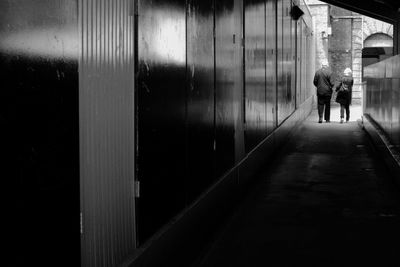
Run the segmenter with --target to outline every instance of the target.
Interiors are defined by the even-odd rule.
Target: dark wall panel
[[[400,56],[394,56],[378,63],[367,66],[364,70],[364,76],[367,82],[366,89],[366,93],[363,95],[365,103],[365,108],[364,112],[370,115],[380,126],[383,129],[387,136],[394,145],[399,146],[400,134],[399,128],[400,122],[399,109],[400,103],[399,98],[400,86],[399,88],[400,74]]]
[[[289,14],[288,18],[290,22],[291,39],[290,56],[290,86],[291,96],[290,103],[291,101],[290,108],[290,115],[296,108],[297,84],[296,69],[297,59],[297,55],[296,51],[297,47],[297,21],[293,20],[290,14],[290,13],[292,9],[293,3],[294,2],[290,1],[289,6]]]
[[[392,79],[388,78],[385,78],[383,82],[383,86],[381,89],[381,99],[382,103],[386,103],[382,106],[382,117],[383,121],[382,126],[385,131],[389,133],[390,133],[390,138],[392,134],[391,132],[392,118],[392,96],[393,98],[392,89]]]
[[[292,82],[296,78],[292,77],[293,64],[294,62],[292,44],[293,46],[293,40],[295,37],[292,30],[292,20],[290,15],[291,5],[291,0],[283,0],[283,51],[283,64],[284,68],[283,73],[283,79],[285,99],[284,101],[284,109],[280,109],[284,118],[286,118],[294,111],[295,97],[295,87]]]
[[[296,108],[299,108],[308,98],[314,94],[314,87],[311,81],[313,78],[314,72],[313,59],[315,55],[314,46],[314,39],[312,29],[312,25],[311,16],[308,8],[303,0],[298,3],[299,7],[306,13],[297,21],[292,21],[293,41],[292,45],[293,55],[295,59],[292,70],[292,77],[296,79],[295,83],[296,103]]]
[[[304,37],[303,34],[303,21],[304,20],[300,19],[294,23],[296,23],[296,52],[297,50],[296,57],[296,67],[297,71],[295,72],[296,82],[296,108],[300,107],[299,106],[302,102],[302,77],[304,70],[303,68],[302,70],[301,60],[301,56],[303,52],[302,42]]]
[[[245,98],[246,148],[246,152],[250,151],[265,137],[267,132],[266,121],[266,40],[265,22],[266,18],[265,9],[265,1],[255,0],[246,0],[244,8],[245,14],[245,62]]]
[[[138,157],[137,174],[141,184],[141,194],[137,206],[137,226],[140,245],[177,214],[199,197],[205,190],[237,164],[270,133],[277,127],[278,121],[283,122],[295,109],[295,41],[296,29],[290,17],[291,0],[279,0],[277,5],[275,0],[262,1],[254,0],[193,0],[181,1],[159,0],[147,1],[141,0],[138,6],[138,58],[137,101]]]
[[[236,164],[242,160],[246,156],[245,147],[245,129],[244,125],[245,117],[245,107],[244,102],[245,94],[244,84],[245,80],[244,67],[245,62],[244,55],[244,38],[244,4],[243,0],[234,0],[234,6],[235,10],[234,15],[235,40],[233,43],[235,63],[235,67],[233,69],[233,74],[236,78],[235,89],[233,97],[234,125],[235,131],[234,135],[235,143],[235,162]]]
[[[187,191],[187,203],[192,202],[215,178],[215,166],[214,139],[215,135],[214,130],[214,68],[214,11],[213,0],[189,0],[187,8],[187,106],[187,173],[185,182]]]
[[[4,262],[11,263],[15,266],[35,265],[40,266],[53,266],[55,260],[63,259],[58,266],[79,266],[79,183],[78,102],[78,32],[77,1],[58,0],[54,1],[39,0],[35,1],[0,1],[0,60],[1,88],[0,99],[1,147],[6,160],[3,164],[2,177],[5,183],[2,188],[10,192],[7,204],[10,208],[10,213],[4,212],[8,224],[5,228],[10,234],[10,240],[4,240],[6,247]]]
[[[240,19],[240,13],[241,9],[237,2],[233,0],[215,1],[215,29],[216,35],[215,46],[216,60],[215,58],[216,88],[216,144],[216,175],[219,176],[234,166],[235,158],[235,125],[240,112],[238,104],[241,102],[240,94],[242,86],[241,73],[242,58],[240,58],[240,48],[233,36],[240,36],[240,30],[237,23]]]
[[[400,147],[400,61],[396,63],[397,67],[398,78],[394,78],[392,81],[392,89],[393,87],[392,94],[392,140],[394,144],[398,147]]]
[[[278,0],[277,3],[277,35],[278,47],[278,93],[277,97],[278,105],[278,125],[293,112],[295,108],[295,85],[294,81],[295,77],[292,77],[294,70],[294,51],[293,46],[295,37],[292,25],[292,20],[290,16],[291,2],[290,0]]]
[[[16,265],[52,265],[79,266],[81,253],[83,266],[118,266],[137,245],[141,245],[224,174],[245,157],[245,145],[248,152],[290,114],[294,107],[294,29],[289,14],[291,0],[265,1],[243,0],[117,0],[113,1],[99,0],[34,0],[0,1],[0,69],[2,76],[0,119],[3,124],[1,135],[7,157],[4,177],[11,181],[13,210],[10,214],[11,224],[18,228],[8,245]],[[140,181],[140,196],[136,202],[134,178]],[[377,90],[378,97],[389,92]],[[247,139],[243,136],[247,121]],[[135,12],[139,23],[134,25]],[[392,105],[390,114],[397,114]],[[81,234],[78,226],[81,218]],[[136,240],[135,229],[139,236]]]
[[[285,116],[284,111],[285,113],[286,101],[286,87],[284,59],[285,54],[284,39],[284,31],[283,27],[284,13],[283,0],[277,0],[276,6],[277,26],[277,36],[276,34],[277,42],[277,101],[277,123],[278,125],[284,120]]]
[[[300,41],[301,55],[302,55],[300,59],[299,72],[300,70],[301,74],[300,80],[301,78],[300,87],[301,87],[300,94],[300,103],[301,103],[308,97],[307,92],[311,90],[307,90],[308,82],[308,70],[309,66],[307,66],[307,60],[303,60],[309,56],[307,52],[308,52],[309,48],[307,41],[307,29],[305,24],[302,19],[299,27],[301,31],[301,37],[302,37]]]
[[[267,132],[270,133],[276,126],[276,71],[277,73],[276,64],[276,54],[277,50],[276,43],[276,0],[267,0],[266,3],[266,100],[266,116]]]
[[[138,35],[138,86],[137,90],[138,98],[138,178],[141,184],[141,195],[137,207],[139,243],[144,241],[175,214],[184,207],[185,201],[184,181],[185,159],[185,145],[186,79],[186,10],[185,1],[149,1],[141,0],[139,4]]]

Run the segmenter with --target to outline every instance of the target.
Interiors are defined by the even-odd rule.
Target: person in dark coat
[[[317,89],[318,109],[319,119],[319,123],[322,123],[323,115],[326,122],[329,123],[330,121],[330,103],[332,95],[334,83],[332,80],[332,72],[329,67],[327,62],[323,62],[322,67],[316,71],[313,82]]]
[[[348,122],[350,117],[350,109],[349,107],[351,103],[352,97],[352,93],[353,81],[352,72],[350,68],[346,68],[344,71],[344,74],[340,81],[340,82],[336,87],[337,96],[336,98],[336,102],[340,104],[340,122],[343,123],[344,117],[344,111],[346,111],[346,122]]]

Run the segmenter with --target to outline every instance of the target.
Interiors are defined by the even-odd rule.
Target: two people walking
[[[332,95],[334,89],[337,93],[336,102],[340,104],[340,112],[341,124],[344,120],[344,112],[346,112],[346,122],[348,122],[350,117],[350,109],[349,107],[351,103],[352,93],[353,79],[351,69],[347,68],[345,69],[342,77],[341,77],[339,82],[335,83],[332,77],[332,72],[329,67],[327,62],[323,62],[322,67],[316,71],[313,82],[317,89],[318,112],[319,118],[319,123],[322,123],[323,117],[328,124],[330,121],[330,104]]]

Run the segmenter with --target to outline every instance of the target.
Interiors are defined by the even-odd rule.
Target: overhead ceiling
[[[344,8],[358,13],[378,19],[391,23],[397,22],[399,18],[400,0],[321,0],[324,2]]]

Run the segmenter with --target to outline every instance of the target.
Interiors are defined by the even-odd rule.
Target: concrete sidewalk
[[[362,107],[359,105],[351,105],[350,108],[350,122],[353,122],[361,119],[362,113]],[[331,110],[331,122],[340,122],[340,105],[339,105],[335,103],[335,104],[332,105]],[[316,109],[314,113],[315,116],[317,113]]]
[[[330,123],[319,124],[316,109],[298,130],[273,162],[265,162],[266,169],[235,213],[226,223],[205,252],[199,258],[193,266],[386,266],[400,266],[400,210],[399,191],[394,185],[378,155],[374,155],[369,145],[368,138],[355,120],[361,116],[361,108],[352,108],[350,123],[339,124],[339,108],[334,106]]]

